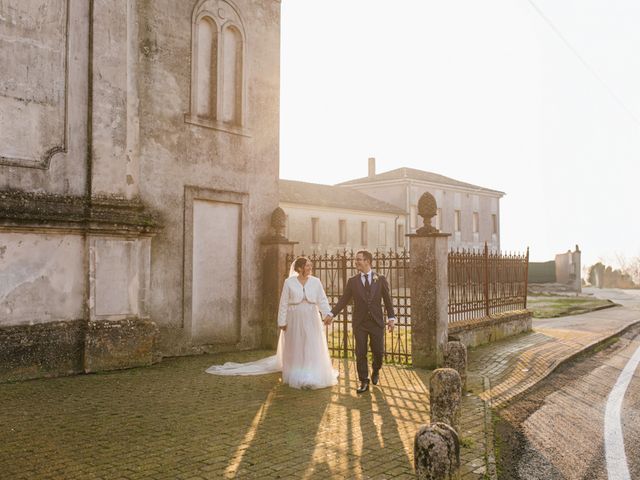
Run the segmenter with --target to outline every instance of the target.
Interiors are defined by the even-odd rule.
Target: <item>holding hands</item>
[[[395,319],[391,318],[393,319],[388,319],[387,324],[387,328],[389,333],[393,332],[394,329]]]
[[[392,333],[394,329],[395,324],[395,320],[396,319],[392,318],[387,320],[387,328],[388,332]],[[329,326],[332,324],[333,318],[331,315],[327,315],[322,319],[323,323],[325,326]]]

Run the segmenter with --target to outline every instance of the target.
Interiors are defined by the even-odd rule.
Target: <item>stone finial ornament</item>
[[[286,227],[286,215],[284,211],[281,207],[277,207],[273,212],[271,218],[271,225],[275,232],[275,237],[285,238],[284,232]]]
[[[431,225],[431,220],[437,213],[437,204],[434,196],[428,192],[424,192],[421,196],[418,202],[417,209],[418,207],[418,215],[423,218],[424,226],[415,231],[417,235],[424,236],[431,233],[436,233],[440,231]]]

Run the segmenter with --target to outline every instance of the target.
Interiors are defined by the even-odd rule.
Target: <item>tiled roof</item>
[[[372,197],[350,188],[280,179],[280,202],[346,209],[405,215],[405,211],[395,206]]]
[[[411,168],[401,168],[374,175],[373,177],[363,177],[338,184],[346,186],[356,184],[373,183],[383,181],[404,179],[413,180],[420,180],[440,184],[467,188],[491,193],[504,194],[503,192],[482,187],[468,183],[459,181],[445,176],[434,173]]]

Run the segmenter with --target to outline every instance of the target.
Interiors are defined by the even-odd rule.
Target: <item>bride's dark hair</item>
[[[307,257],[303,256],[298,256],[300,257],[297,257],[294,263],[294,271],[299,273],[309,260]]]

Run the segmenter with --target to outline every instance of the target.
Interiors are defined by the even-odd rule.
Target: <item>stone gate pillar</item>
[[[278,337],[277,316],[280,296],[284,280],[288,277],[289,267],[286,260],[288,255],[293,255],[295,245],[299,242],[291,242],[285,237],[284,232],[286,221],[286,213],[279,207],[274,210],[271,219],[271,223],[274,233],[262,241],[263,293],[262,344],[264,348],[275,349],[277,345]]]
[[[441,233],[431,225],[431,218],[438,212],[435,198],[426,191],[418,201],[418,214],[424,218],[424,225],[415,234],[407,235],[410,240],[410,280],[412,339],[412,362],[415,367],[434,369],[444,365],[444,355],[448,339],[448,239],[450,234]]]

